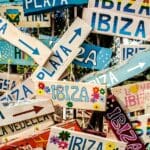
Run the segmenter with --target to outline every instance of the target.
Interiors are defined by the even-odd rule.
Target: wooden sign
[[[59,105],[63,107],[81,109],[93,110],[100,111],[105,111],[106,109],[106,93],[107,95],[106,86],[104,85],[91,84],[75,82],[57,81],[49,80],[49,81],[42,82],[44,81],[39,82],[35,82],[35,88],[38,98],[43,98],[49,96],[47,97],[51,98],[54,104],[55,105]]]
[[[34,134],[36,134],[37,131],[41,131],[46,129],[51,126],[54,125],[54,122],[52,118],[52,114],[48,114],[34,118],[26,120],[19,122],[4,126],[0,127],[0,141],[1,143],[5,143],[12,140],[25,136],[24,137],[30,136]]]
[[[139,137],[143,140],[146,146],[146,148],[149,148],[150,146],[150,114],[146,114],[148,115],[144,115],[136,117],[130,119],[134,129],[135,129],[135,131]]]
[[[92,26],[93,32],[94,33],[109,35],[116,36],[125,37],[133,39],[148,41],[150,41],[150,29],[148,26],[150,23],[150,19],[148,18],[129,15],[123,13],[113,12],[109,13],[111,12],[108,10],[102,9],[88,8],[84,8],[83,15],[83,20],[85,20],[88,24]]]
[[[11,91],[10,91],[6,94],[4,96],[0,97],[0,101],[12,101],[13,99],[16,100],[22,100],[28,98],[30,99],[34,97],[36,94],[33,80],[47,80],[52,79],[52,75],[53,77],[53,79],[57,79],[60,77],[67,67],[76,56],[79,53],[78,48],[82,43],[89,33],[90,33],[91,27],[89,26],[85,23],[81,19],[77,18],[70,28],[67,31],[55,46],[53,49],[54,54],[53,55],[43,68],[38,68],[32,76],[31,75],[32,79],[30,78],[25,81],[21,84],[17,86]]]
[[[131,112],[141,110],[145,108],[145,97],[146,99],[145,94],[145,90],[150,90],[150,82],[148,81],[144,81],[146,82],[137,82],[133,84],[124,85],[124,86],[115,87],[111,89],[113,96],[114,94],[119,101],[123,109],[127,112]]]
[[[124,112],[120,105],[117,101],[116,97],[114,95],[110,95],[107,100],[107,108],[106,112],[105,117],[108,121],[111,128],[119,140],[127,143],[127,148],[125,149],[136,150],[145,150],[145,147],[143,143],[137,135],[134,130],[131,124],[131,123]]]
[[[17,84],[21,83],[22,79],[22,76],[21,75],[13,74],[4,73],[0,73],[0,90],[1,92],[5,92],[14,88]]]
[[[88,149],[97,150],[95,149],[103,150],[105,149],[110,150],[115,149],[124,150],[126,146],[126,144],[125,143],[100,137],[94,135],[78,132],[61,128],[56,127],[52,127],[51,130],[51,134],[50,134],[47,146],[47,150],[50,149],[63,149],[67,150],[80,149]]]
[[[61,0],[57,1],[53,0],[45,0],[47,1],[42,0],[38,1],[39,0],[23,0],[23,6],[25,15],[33,14],[37,13],[46,12],[54,11],[59,9],[66,8],[71,6],[75,6],[87,4],[88,2],[88,0]]]
[[[0,108],[0,119],[1,123],[0,126],[4,126],[10,124],[33,118],[47,114],[53,113],[54,112],[54,108],[52,104],[51,100],[45,99],[43,100],[29,100],[26,102],[19,103],[14,105],[11,105],[11,103],[7,106],[4,107],[1,103]]]
[[[140,52],[144,51],[150,47],[150,45],[146,44],[144,45],[121,45],[120,48],[120,56],[121,54],[120,59],[121,62],[130,58],[136,54]]]
[[[122,82],[126,80],[135,76],[144,71],[150,67],[149,58],[150,60],[150,49],[147,49],[147,50],[137,54],[127,61],[126,61],[123,63],[112,67],[112,68],[105,70],[101,72],[102,71],[96,71],[98,72],[91,73],[83,77],[80,81],[85,82],[95,83],[100,84],[107,84],[107,88],[108,86],[109,88]]]
[[[107,9],[109,11],[114,11],[112,12],[116,11],[118,13],[122,13],[126,14],[125,13],[138,16],[142,16],[145,17],[150,18],[150,1],[148,0],[141,0],[135,1],[137,0],[132,1],[128,0],[115,1],[111,0],[89,0],[88,6],[90,9],[90,7],[102,9]]]
[[[19,6],[2,5],[1,7],[0,5],[0,16],[6,19],[10,22],[14,24],[15,26],[20,27],[29,27],[29,28],[33,27],[37,28],[44,27],[50,27],[50,13],[41,14],[26,16],[24,16],[24,14],[22,6],[17,5]]]
[[[51,51],[43,44],[38,40],[37,39],[19,31],[15,26],[4,19],[3,20],[0,16],[0,37],[9,42],[23,51],[33,58],[40,66],[44,65],[47,60],[50,56],[51,55]]]
[[[49,60],[44,66],[45,67],[38,67],[37,69],[32,76],[32,79],[35,80],[44,80],[55,79],[55,80],[59,79],[62,74],[77,55],[80,51],[79,47],[83,42],[91,31],[91,27],[79,18],[76,18],[76,19],[70,27],[65,33],[59,41],[53,48],[52,51],[53,51],[53,55],[51,56]]]

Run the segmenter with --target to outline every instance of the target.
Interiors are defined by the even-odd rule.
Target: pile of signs
[[[33,74],[27,79],[22,81],[17,75],[1,74],[1,90],[6,93],[0,97],[1,104],[0,105],[0,150],[19,150],[23,149],[28,150],[36,149],[41,150],[57,150],[61,149],[66,150],[82,149],[103,150],[150,150],[150,116],[149,112],[150,102],[149,98],[150,82],[148,81],[113,87],[124,81],[135,76],[149,68],[150,50],[149,45],[122,45],[120,49],[121,53],[120,63],[108,69],[112,53],[111,49],[83,43],[90,33],[110,35],[123,37],[140,40],[150,41],[150,1],[141,0],[137,1],[128,1],[124,0],[120,1],[106,0],[62,0],[58,1],[52,0],[23,0],[23,6],[2,6],[0,21],[0,36],[4,41],[0,41],[1,53],[1,59],[5,58],[6,63],[18,64],[17,56],[24,59],[24,52],[30,56],[22,65],[33,65],[35,60],[38,66]],[[61,38],[57,40],[52,48],[33,37],[24,33],[17,29],[18,26],[25,27],[49,27],[49,14],[42,14],[62,8],[71,7],[88,4],[88,8],[83,8],[83,15],[82,19],[77,17]],[[56,112],[63,113],[58,108],[80,109],[86,111],[87,118],[91,118],[91,111],[98,115],[97,119],[93,122],[99,122],[105,118],[103,125],[104,130],[98,133],[97,131],[86,129],[82,129],[76,120],[63,120]],[[87,68],[92,68],[98,70],[83,77],[79,82],[63,81],[60,80],[64,72],[72,62]],[[26,17],[23,13],[23,8],[25,15],[31,15]],[[104,114],[101,118],[99,114]],[[138,117],[132,117],[133,114]],[[55,117],[60,119],[59,122]]]

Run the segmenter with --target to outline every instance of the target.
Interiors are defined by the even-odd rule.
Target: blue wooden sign
[[[67,7],[80,5],[87,4],[88,2],[88,0],[23,0],[23,6],[25,15],[28,15],[38,13],[53,11],[61,8],[65,8]]]
[[[150,48],[147,50],[137,54],[127,61],[126,61],[122,64],[120,64],[109,69],[105,70],[102,72],[100,71],[89,74],[85,76],[81,79],[81,81],[86,82],[101,84],[106,83],[109,88],[122,82],[126,80],[135,76],[144,71],[150,67],[149,58],[150,60]]]
[[[8,64],[8,63],[16,65],[33,65],[35,64],[34,61],[30,56],[26,54],[22,51],[12,45],[6,41],[2,40],[0,40],[0,64]]]
[[[82,44],[80,53],[78,55],[73,62],[73,63],[81,66],[82,67],[89,68],[93,69],[102,70],[108,67],[111,59],[112,51],[111,49],[106,48],[93,45],[87,44]]]

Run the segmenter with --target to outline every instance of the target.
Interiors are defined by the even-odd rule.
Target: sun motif
[[[138,92],[139,88],[140,87],[136,84],[135,84],[131,86],[130,85],[129,90],[130,92],[135,94],[136,93]]]

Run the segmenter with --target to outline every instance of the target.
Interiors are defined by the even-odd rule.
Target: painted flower
[[[100,92],[103,96],[105,94],[105,90],[102,88],[100,91]]]
[[[96,110],[100,110],[100,104],[98,103],[94,103],[93,106],[94,109]]]
[[[63,100],[65,98],[64,94],[61,94],[61,92],[58,96],[59,101],[60,100]]]
[[[104,101],[105,97],[103,96],[101,96],[100,99],[100,101]]]
[[[59,133],[59,138],[63,141],[68,141],[70,137],[70,133],[67,131],[63,131]]]
[[[136,85],[133,85],[129,87],[129,91],[132,93],[137,93],[139,89],[139,86],[135,84]]]
[[[45,84],[41,82],[39,82],[38,86],[40,89],[44,89],[45,88]]]
[[[44,95],[44,90],[40,89],[38,89],[37,92],[38,95]]]
[[[99,93],[95,93],[93,94],[92,95],[94,99],[99,99],[100,96]]]
[[[105,145],[105,150],[112,150],[116,149],[116,144],[113,142],[107,142]]]
[[[60,142],[59,143],[59,148],[66,149],[68,147],[68,143],[66,142],[62,141]]]
[[[51,136],[50,143],[56,144],[59,144],[59,138],[57,136],[53,136],[52,138]]]
[[[98,93],[99,91],[99,87],[94,87],[93,89],[93,93]]]
[[[50,89],[47,85],[44,89],[44,90],[46,93],[50,93]]]
[[[73,103],[71,102],[67,102],[67,106],[69,107],[73,107]]]

